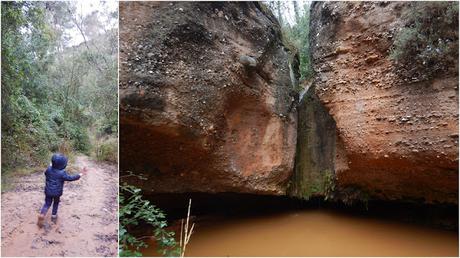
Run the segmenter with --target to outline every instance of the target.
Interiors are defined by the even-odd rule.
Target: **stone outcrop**
[[[276,19],[257,2],[244,2],[238,3],[220,2],[195,3],[191,2],[120,2],[120,175],[128,175],[128,171],[146,176],[148,180],[140,180],[135,177],[124,177],[129,182],[134,182],[145,190],[155,192],[229,192],[285,195],[288,180],[293,172],[297,121],[292,82],[299,78],[290,78],[290,74],[299,74],[289,71],[289,51],[282,45],[280,29]]]
[[[443,74],[429,81],[419,82],[411,82],[398,76],[389,55],[395,33],[403,24],[401,16],[408,3],[394,2],[371,3],[367,2],[317,2],[312,5],[310,41],[313,67],[315,71],[314,88],[317,96],[335,122],[336,132],[334,143],[333,171],[335,171],[336,189],[342,193],[340,198],[345,199],[358,192],[357,198],[370,198],[424,202],[458,203],[458,73]]]

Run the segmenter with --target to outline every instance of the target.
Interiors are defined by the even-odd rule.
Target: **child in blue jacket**
[[[69,175],[64,169],[66,168],[68,159],[64,155],[60,154],[53,154],[51,162],[51,166],[49,166],[45,172],[46,180],[45,191],[45,203],[41,209],[40,214],[38,217],[38,226],[41,227],[43,226],[44,219],[47,212],[51,205],[53,205],[52,212],[51,220],[56,224],[57,218],[57,214],[60,197],[63,193],[63,187],[65,181],[74,181],[79,179],[83,174],[81,173],[77,175]],[[82,171],[86,172],[86,168]]]

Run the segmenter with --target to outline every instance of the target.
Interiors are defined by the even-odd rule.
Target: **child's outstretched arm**
[[[66,174],[68,173],[64,171],[63,179],[66,181],[74,181],[80,179],[81,175],[82,174],[72,175]]]

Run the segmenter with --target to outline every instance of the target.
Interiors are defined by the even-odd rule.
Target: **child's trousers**
[[[52,215],[57,215],[58,207],[60,199],[60,196],[55,197],[47,196],[45,198],[45,203],[40,212],[43,215],[45,215],[52,204],[53,204],[52,213]]]

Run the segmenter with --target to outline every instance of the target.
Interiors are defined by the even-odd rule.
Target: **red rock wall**
[[[279,26],[273,16],[269,14],[256,2],[235,3],[223,2],[206,3],[178,2],[120,2],[120,167],[122,176],[129,171],[144,174],[149,180],[131,179],[146,190],[154,192],[240,192],[281,195],[285,193],[288,180],[292,173],[296,140],[296,112],[291,107],[293,99],[291,80],[289,76],[288,51],[282,44]],[[257,62],[256,67],[246,67],[238,61],[242,55],[254,57]]]
[[[395,74],[393,62],[388,57],[393,40],[394,32],[402,26],[401,14],[408,5],[400,2],[383,3],[357,2],[318,2],[313,4],[311,16],[311,47],[314,69],[316,73],[315,81],[316,93],[335,121],[337,129],[337,143],[334,163],[337,180],[337,186],[345,192],[354,189],[378,199],[399,199],[432,202],[458,203],[458,74],[444,74],[430,81],[414,83],[406,81]]]

